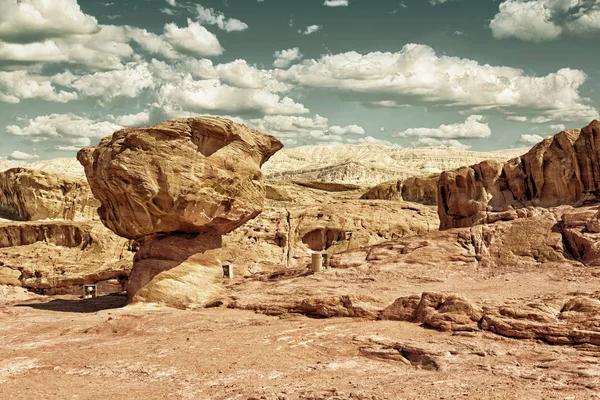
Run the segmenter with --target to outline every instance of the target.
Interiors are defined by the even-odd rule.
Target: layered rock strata
[[[23,168],[13,168],[0,173],[0,218],[29,221],[52,219],[73,220],[87,220],[97,218],[96,212],[99,202],[94,198],[86,181],[82,179],[72,178],[42,171]]]
[[[438,209],[441,229],[465,227],[502,220],[515,219],[527,206],[542,207],[551,207],[561,205],[579,205],[591,200],[597,200],[600,195],[600,121],[596,120],[582,130],[566,130],[537,144],[528,153],[503,163],[492,160],[484,161],[478,164],[441,173],[438,183]]]
[[[419,203],[427,205],[437,205],[437,186],[439,174],[432,174],[427,176],[411,177],[404,180],[398,180],[385,182],[371,188],[361,197],[361,199],[376,200],[385,200],[406,201]]]

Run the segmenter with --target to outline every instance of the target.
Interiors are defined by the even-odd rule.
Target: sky
[[[483,151],[528,146],[567,128],[581,128],[600,116],[600,0],[123,0],[0,0],[0,158],[27,160],[73,157],[80,148],[94,145],[118,129],[156,124],[167,119],[203,115],[224,116],[280,138],[287,147],[308,145],[380,143],[405,147],[446,146]]]

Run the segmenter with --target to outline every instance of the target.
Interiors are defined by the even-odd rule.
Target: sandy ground
[[[36,297],[25,300],[4,296],[0,301],[0,399],[95,399],[104,398],[159,399],[468,399],[579,399],[600,397],[600,351],[594,346],[550,346],[541,342],[510,339],[483,332],[452,334],[429,330],[408,322],[374,321],[347,318],[313,319],[298,315],[271,317],[247,311],[219,308],[191,311],[131,306],[124,308],[125,296],[111,295],[86,301],[71,297]],[[419,356],[408,363],[383,349],[391,343],[412,347]]]

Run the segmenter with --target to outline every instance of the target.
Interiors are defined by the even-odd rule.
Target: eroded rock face
[[[401,200],[419,203],[427,205],[437,205],[437,186],[439,174],[431,174],[433,175],[423,176],[411,177],[404,180],[388,181],[373,187],[362,196],[361,199],[382,200]]]
[[[16,222],[0,223],[0,284],[17,286],[45,294],[81,294],[81,284],[98,284],[99,294],[121,291],[130,273],[133,257],[130,241],[116,236],[98,222],[45,221],[43,222]]]
[[[501,219],[513,219],[518,216],[515,210],[530,206],[541,207],[551,207],[561,205],[577,205],[589,200],[597,199],[600,188],[600,121],[596,120],[582,130],[567,130],[541,142],[535,146],[526,154],[503,163],[491,160],[485,161],[470,167],[463,167],[456,170],[443,172],[440,177],[438,185],[438,208],[441,229],[472,226]]]
[[[92,194],[86,180],[63,176],[42,171],[23,168],[14,168],[0,173],[0,217],[14,220],[33,221],[51,219],[76,220],[85,220],[97,218],[96,210],[99,204]]]
[[[263,209],[265,193],[260,166],[283,146],[277,139],[222,118],[204,117],[172,120],[150,127],[121,130],[102,140],[97,147],[81,150],[77,158],[83,165],[93,193],[102,202],[98,213],[103,223],[120,236],[137,240],[141,248],[136,257],[128,289],[130,301],[160,302],[177,307],[202,307],[214,301],[222,293],[221,281],[222,273],[220,260],[208,253],[220,246],[220,236],[232,231],[258,215]]]
[[[222,238],[224,245],[219,253],[222,260],[235,265],[239,274],[246,275],[273,272],[291,268],[303,268],[310,264],[311,251],[321,251],[332,255],[341,252],[413,235],[422,235],[437,229],[438,221],[435,208],[403,202],[394,203],[370,201],[355,200],[331,200],[326,204],[268,204],[261,215]]]

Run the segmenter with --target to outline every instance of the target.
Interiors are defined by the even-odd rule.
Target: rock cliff
[[[92,194],[86,180],[73,178],[37,170],[22,168],[13,168],[0,173],[0,217],[7,219],[33,221],[51,219],[76,220],[85,220],[97,218],[96,209],[99,203]]]
[[[221,261],[212,253],[221,247],[221,236],[232,231],[258,215],[263,210],[265,191],[260,166],[283,146],[277,139],[222,118],[205,118],[174,119],[151,127],[121,130],[102,140],[98,146],[80,151],[77,156],[84,168],[93,193],[101,204],[98,212],[103,223],[120,236],[137,240],[141,248],[136,255],[128,292],[131,301],[161,302],[176,307],[203,307],[215,300],[222,292],[221,282],[222,276]]]
[[[472,226],[478,224],[516,218],[521,209],[529,206],[548,207],[569,204],[578,205],[590,200],[597,199],[600,194],[600,121],[594,121],[582,130],[566,130],[537,144],[526,154],[503,163],[493,160],[484,161],[478,164],[442,173],[438,182],[438,208],[441,229]]]
[[[44,294],[81,294],[81,284],[99,284],[99,293],[108,293],[122,290],[121,286],[126,282],[130,272],[133,256],[130,241],[117,237],[98,222],[45,221],[43,222],[14,222],[0,223],[0,285],[9,285],[18,286]]]

